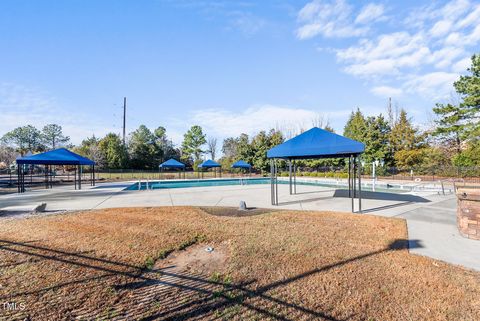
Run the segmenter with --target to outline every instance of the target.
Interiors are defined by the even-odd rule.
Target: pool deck
[[[43,202],[47,202],[47,211],[64,211],[122,207],[169,206],[238,206],[243,199],[249,207],[303,210],[351,212],[351,203],[346,190],[339,190],[332,187],[298,185],[296,195],[289,195],[288,185],[279,184],[279,206],[270,205],[270,185],[223,186],[146,190],[124,190],[131,182],[97,184],[97,187],[83,186],[83,190],[75,190],[71,187],[56,187],[52,189],[28,191],[23,194],[10,194],[0,196],[0,219],[12,219],[25,216],[33,207]],[[415,243],[415,247],[410,248],[412,253],[426,256],[480,271],[480,242],[461,237],[456,227],[456,195],[440,195],[430,192],[408,193],[363,192],[362,215],[367,214],[406,219],[410,243]],[[356,200],[355,205],[356,211],[358,204]]]

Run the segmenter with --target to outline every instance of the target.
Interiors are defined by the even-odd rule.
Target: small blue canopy
[[[236,162],[230,167],[235,168],[246,168],[248,169],[252,167],[250,164],[242,160],[240,160]]]
[[[295,159],[316,158],[325,158],[348,157],[351,155],[357,155],[363,153],[365,149],[365,145],[362,143],[317,127],[311,129],[281,144],[274,147],[267,152],[267,158],[274,158]]]
[[[89,159],[72,152],[64,148],[59,148],[59,149],[37,154],[30,156],[20,157],[16,159],[17,164],[27,164],[50,165],[95,165],[95,162]]]
[[[159,165],[160,168],[185,168],[185,164],[182,163],[174,159],[170,159],[166,161]]]
[[[207,160],[197,166],[200,168],[209,168],[220,167],[222,166],[218,163],[212,160]]]

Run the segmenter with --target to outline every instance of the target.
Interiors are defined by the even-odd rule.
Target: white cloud
[[[436,22],[430,30],[430,34],[434,37],[441,37],[445,35],[452,29],[453,23],[452,21],[448,20],[442,20],[437,22]]]
[[[359,24],[357,23],[363,24],[371,22],[380,20],[385,18],[384,15],[385,9],[383,5],[381,4],[369,3],[360,12],[355,20],[355,23]]]
[[[32,125],[40,129],[45,125],[51,123],[55,123],[61,125],[65,134],[71,137],[71,142],[77,144],[83,139],[94,134],[98,136],[114,130],[114,129],[92,119],[81,113],[66,112],[73,108],[63,108],[55,97],[37,88],[29,88],[21,85],[8,83],[0,83],[0,137],[5,133],[17,127],[27,125]]]
[[[312,127],[312,121],[318,118],[319,112],[310,109],[296,108],[283,106],[265,105],[260,105],[251,107],[239,112],[235,112],[224,109],[209,109],[199,110],[193,113],[191,119],[194,119],[196,124],[201,125],[209,135],[211,135],[223,138],[231,136],[237,136],[243,133],[250,134],[254,134],[261,130],[268,130],[272,128],[300,128],[298,127],[308,128]],[[347,116],[351,112],[348,110],[341,111],[321,113],[325,118],[330,120]]]
[[[459,73],[464,72],[467,68],[471,66],[471,57],[466,57],[462,59],[453,64],[452,69],[453,72]]]
[[[368,27],[355,25],[352,14],[353,7],[344,0],[327,1],[315,0],[307,4],[298,12],[298,21],[302,24],[297,30],[297,37],[300,39],[306,39],[321,35],[328,38],[337,37],[354,37],[364,35],[369,31]]]
[[[355,8],[345,1],[327,3],[320,1],[312,1],[299,12],[299,20],[305,23],[297,32],[304,31],[298,38],[311,37],[317,35],[328,36],[324,29],[327,22],[337,26],[348,26],[357,30],[362,25],[368,30],[358,34],[360,38],[347,46],[334,48],[337,60],[341,65],[344,72],[377,84],[386,83],[393,84],[405,93],[415,93],[429,97],[444,97],[451,94],[451,83],[446,83],[457,78],[460,73],[464,72],[468,62],[467,57],[477,51],[480,43],[480,3],[466,0],[453,0],[440,5],[436,3],[427,6],[409,8],[410,14],[406,18],[398,14],[395,21],[400,21],[395,32],[375,32],[373,23],[386,19],[383,5],[372,3],[365,5],[355,19],[353,19]],[[340,5],[346,8],[342,16],[332,14],[333,10],[321,10],[329,4],[334,7]],[[377,86],[371,92],[378,95],[384,86]]]
[[[371,92],[377,96],[389,98],[387,97],[395,97],[400,96],[403,92],[404,91],[400,88],[396,88],[388,86],[376,86],[371,89]]]
[[[453,91],[453,82],[458,79],[458,73],[440,72],[433,72],[422,75],[416,76],[411,76],[409,80],[404,84],[405,92],[416,93],[420,94],[423,96],[431,98],[433,100],[444,99],[449,97]]]

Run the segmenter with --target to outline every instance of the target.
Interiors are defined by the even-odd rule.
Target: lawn
[[[235,211],[206,208],[167,207],[149,208],[109,209],[4,221],[0,224],[0,293],[1,301],[0,319],[27,318],[42,320],[73,319],[214,319],[258,320],[263,319],[296,320],[308,319],[343,320],[480,320],[480,273],[475,272],[420,256],[410,255],[406,249],[406,228],[404,220],[342,213],[283,211],[279,212],[257,211],[251,216],[235,215]],[[211,253],[204,250],[208,246],[214,249]],[[10,303],[10,310],[5,308],[5,302]]]

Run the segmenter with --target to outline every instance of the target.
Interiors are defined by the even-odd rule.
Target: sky
[[[431,108],[438,102],[448,102],[456,99],[452,83],[469,67],[471,55],[480,51],[480,1],[464,0],[440,1],[424,1],[270,0],[259,1],[183,0],[122,1],[118,0],[91,1],[87,0],[52,1],[1,0],[0,5],[0,136],[15,127],[31,124],[40,128],[49,123],[59,123],[75,145],[94,133],[98,138],[109,132],[121,133],[123,96],[127,96],[127,133],[144,124],[152,129],[161,126],[166,127],[168,136],[177,144],[181,143],[183,134],[191,125],[201,125],[208,136],[220,139],[242,133],[252,134],[275,127],[292,131],[311,128],[315,120],[324,119],[340,134],[350,113],[358,107],[366,115],[385,114],[390,96],[395,106],[406,109],[418,126],[427,126],[432,119]]]

